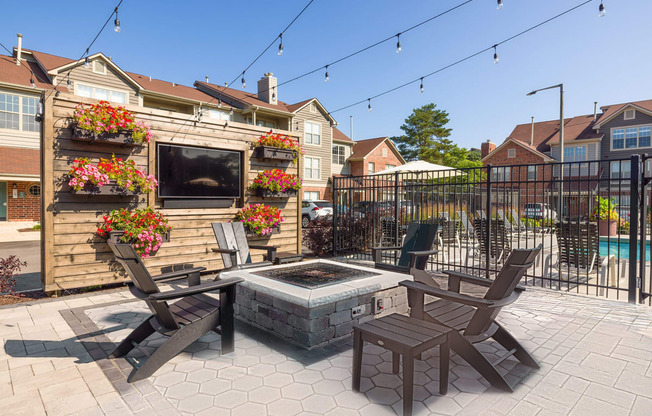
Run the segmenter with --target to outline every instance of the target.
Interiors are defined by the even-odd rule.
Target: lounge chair
[[[234,305],[236,284],[244,280],[240,278],[232,278],[199,284],[199,273],[205,269],[203,267],[176,271],[155,276],[150,275],[136,251],[130,244],[110,244],[116,259],[124,268],[132,281],[128,288],[134,296],[145,301],[153,314],[128,335],[111,354],[112,358],[122,357],[129,353],[132,349],[136,348],[148,357],[142,366],[133,370],[128,378],[129,382],[139,381],[152,375],[163,365],[204,334],[213,331],[221,334],[221,349],[224,354],[234,351]],[[151,354],[138,344],[156,332],[169,338]],[[188,277],[189,287],[161,292],[156,283],[182,279]],[[219,299],[208,296],[204,293],[219,291]],[[167,303],[173,300],[177,302]]]
[[[439,248],[440,254],[442,254],[445,263],[448,263],[448,251],[450,251],[445,249],[451,246],[461,248],[461,245],[459,233],[459,221],[451,220],[450,219],[442,222],[442,225],[440,231],[437,236],[437,245]]]
[[[476,213],[476,218],[478,218],[486,220],[487,218],[487,216],[484,210],[477,210]]]
[[[511,217],[513,225],[517,227],[520,231],[524,231],[528,228],[526,226],[520,218],[518,213],[513,207],[511,210]]]
[[[478,218],[474,219],[474,228],[476,233],[476,237],[479,242],[478,246],[481,260],[484,259],[485,253],[489,250],[490,257],[494,259],[495,263],[499,263],[508,256],[512,249],[510,237],[502,220],[492,219],[491,224],[491,242],[489,243],[486,238],[486,230],[489,224],[489,220]]]
[[[513,303],[525,289],[518,284],[525,272],[532,266],[543,246],[532,249],[517,249],[512,251],[504,266],[493,281],[454,271],[444,271],[448,276],[448,289],[444,290],[416,281],[403,281],[399,283],[408,289],[408,302],[411,309],[410,316],[414,318],[428,321],[455,329],[450,335],[450,347],[491,383],[494,387],[507,391],[513,391],[496,367],[500,363],[512,355],[527,366],[539,368],[538,364],[520,343],[503,327],[495,319],[503,307]],[[492,338],[504,347],[507,352],[492,363],[473,345]],[[460,293],[460,282],[489,288],[483,298]],[[434,296],[441,299],[425,305],[424,295]]]
[[[421,280],[431,282],[435,281],[425,271],[428,256],[424,257],[424,253],[433,254],[437,254],[438,251],[432,249],[440,227],[438,224],[413,221],[408,225],[402,246],[386,247],[376,247],[372,248],[372,253],[374,262],[376,268],[399,272],[400,273],[410,273],[414,268],[422,272],[416,272]],[[382,261],[389,256],[382,254],[389,251],[392,252],[393,263],[387,263]],[[414,253],[422,253],[418,263]]]
[[[211,223],[219,248],[212,248],[213,252],[221,253],[224,267],[223,271],[229,270],[247,268],[268,266],[272,265],[275,259],[277,247],[265,245],[252,245],[248,244],[243,224],[240,222],[228,222],[226,223]],[[252,263],[250,249],[266,250],[265,260],[261,262]]]
[[[472,239],[475,234],[474,228],[472,223],[469,219],[465,211],[457,211],[457,216],[460,218],[462,226],[463,227],[465,232],[461,235],[465,238],[468,239]]]

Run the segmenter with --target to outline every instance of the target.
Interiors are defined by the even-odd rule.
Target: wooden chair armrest
[[[238,253],[239,250],[235,249],[228,249],[216,248],[212,248],[212,251],[215,252],[225,254],[234,254]]]
[[[261,267],[271,266],[273,265],[271,261],[263,261],[261,262],[254,263],[250,263],[239,265],[238,264],[237,270],[246,269]]]
[[[398,250],[402,249],[402,246],[394,246],[392,247],[372,247],[372,250],[378,250],[382,251],[385,250]]]
[[[474,297],[469,295],[452,292],[426,285],[422,283],[405,280],[398,284],[405,287],[409,290],[407,292],[415,291],[432,296],[479,308],[488,308],[494,306],[494,301]]]
[[[463,281],[472,284],[486,287],[490,287],[494,281],[491,280],[456,271],[451,270],[447,270],[442,272],[448,275],[448,290],[459,293],[460,289],[460,282]]]
[[[384,251],[395,250],[399,250],[403,247],[401,246],[398,246],[394,247],[372,247],[372,258],[374,262],[376,265],[381,264],[382,264],[382,252]]]
[[[161,301],[175,299],[197,294],[218,290],[223,290],[243,281],[245,279],[235,277],[219,280],[218,280],[194,286],[163,292],[150,294],[148,298],[153,301]]]
[[[155,281],[175,280],[188,277],[189,278],[191,274],[195,274],[198,279],[200,272],[207,269],[204,267],[196,267],[198,268],[183,269],[175,271],[165,273],[154,276],[151,277]]]
[[[277,248],[278,247],[266,245],[249,245],[249,249],[266,250],[267,254],[266,259],[271,262],[273,263],[275,261]]]
[[[415,268],[417,259],[421,257],[429,257],[430,255],[434,255],[438,253],[438,250],[427,250],[425,251],[412,251],[407,253],[410,255],[409,266],[410,269]],[[428,263],[426,262],[428,261],[424,262],[424,266]]]

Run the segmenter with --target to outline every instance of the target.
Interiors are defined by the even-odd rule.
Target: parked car
[[[553,210],[549,204],[543,203],[526,203],[523,211],[525,218],[530,218],[538,220],[547,219],[545,220],[557,221],[557,213]]]
[[[302,227],[306,227],[313,221],[318,218],[325,219],[331,219],[333,214],[333,209],[332,205],[330,201],[322,200],[318,200],[314,201],[310,200],[303,200],[302,203]]]

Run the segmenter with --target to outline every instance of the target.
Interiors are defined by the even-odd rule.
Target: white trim
[[[647,115],[652,116],[652,111],[643,108],[637,105],[632,103],[624,104],[620,109],[604,120],[600,119],[593,127],[594,130],[598,130],[605,124],[609,122],[624,111],[629,108],[633,108],[637,111]],[[600,107],[604,112],[604,108],[607,108],[611,106]]]
[[[332,144],[331,149],[331,164],[342,166],[346,165],[346,158],[347,160],[346,153],[346,146],[341,144]],[[335,148],[336,147],[341,147],[343,150],[344,163],[339,163],[339,159],[340,155],[339,154],[339,149],[338,152],[338,159],[337,163],[332,161],[334,155],[333,152],[333,148]]]
[[[99,57],[103,59],[107,65],[117,72],[126,79],[139,91],[144,90],[144,88],[130,76],[119,67],[111,60],[108,59],[105,55],[100,52],[92,55],[88,57],[89,61],[92,61]],[[74,61],[59,67],[53,69],[47,72],[48,75],[56,76],[60,73],[66,70],[67,68],[72,66],[83,65],[86,59],[81,59],[83,60]],[[37,60],[39,58],[35,57]]]
[[[525,149],[542,158],[544,162],[551,162],[555,160],[547,155],[525,144],[520,141],[510,137],[508,137],[505,141],[498,146],[491,152],[483,158],[481,160],[483,163],[490,158],[496,155],[499,150],[500,150],[509,143],[512,142],[519,145]]]
[[[637,149],[645,149],[652,148],[652,137],[651,140],[651,145],[647,147],[638,147],[638,140],[639,138],[637,129],[637,146],[628,148],[626,146],[626,139],[624,136],[623,148],[619,149],[613,149],[613,131],[617,129],[621,129],[625,131],[629,128],[633,128],[650,127],[652,131],[652,124],[641,124],[639,125],[634,125],[614,127],[610,128],[609,143],[609,147],[610,151],[614,151],[618,152],[623,151],[631,151]]]
[[[322,163],[322,159],[321,157],[311,156],[304,156],[304,160],[303,167],[304,170],[302,175],[305,180],[321,180],[322,176],[322,170],[323,166]],[[311,177],[309,178],[305,176],[305,171],[307,166],[306,159],[317,159],[319,162],[318,173],[319,171],[319,177],[317,178]],[[314,170],[315,169],[311,166],[310,171]]]
[[[120,104],[127,105],[130,103],[130,95],[128,90],[123,90],[112,88],[107,87],[89,83],[76,81],[74,84],[74,95],[80,96],[78,90],[79,86],[82,86],[95,89],[99,89],[106,90],[110,92],[115,92],[122,93],[126,94],[126,98],[125,103],[120,103],[107,98],[107,102],[108,101]],[[99,99],[95,97],[83,97],[86,98]]]
[[[96,60],[98,59],[94,60],[93,59],[92,68],[92,72],[96,74],[106,75],[107,73],[107,67],[105,62],[101,60]],[[98,63],[101,63],[102,65],[103,70],[101,71],[96,69],[96,67]]]
[[[334,118],[331,115],[325,108],[317,98],[312,98],[304,103],[301,107],[298,108],[293,111],[290,111],[291,114],[296,114],[307,105],[313,102],[317,103],[323,112],[324,113],[325,113],[327,118],[330,119],[333,124],[336,125],[338,124]],[[292,107],[293,104],[288,105]]]
[[[35,111],[37,110],[39,97],[38,95],[23,94],[18,92],[4,90],[0,89],[0,94],[12,95],[19,98],[18,103],[18,129],[12,129],[0,128],[0,132],[2,132],[7,135],[15,135],[27,137],[32,138],[36,137],[40,137],[40,127],[37,131],[25,130],[23,128],[23,118],[26,114],[23,113],[23,100],[26,98],[38,101],[37,102],[35,107]],[[3,111],[7,113],[17,114],[13,112]],[[18,147],[16,146],[9,146],[12,147]],[[36,122],[38,126],[39,122]],[[31,114],[27,114],[28,116]]]
[[[623,113],[623,116],[624,120],[634,120],[636,117],[636,110],[634,109],[625,109]],[[628,112],[632,113],[630,117],[628,117]]]
[[[26,175],[14,174],[0,174],[0,181],[9,181],[32,182],[39,182],[40,184],[40,175],[32,175],[24,174]]]

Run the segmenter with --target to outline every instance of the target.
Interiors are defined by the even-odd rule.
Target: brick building
[[[350,169],[353,176],[367,175],[402,165],[406,162],[392,141],[387,137],[376,138],[356,141],[353,149],[353,153],[348,160],[351,166]]]

